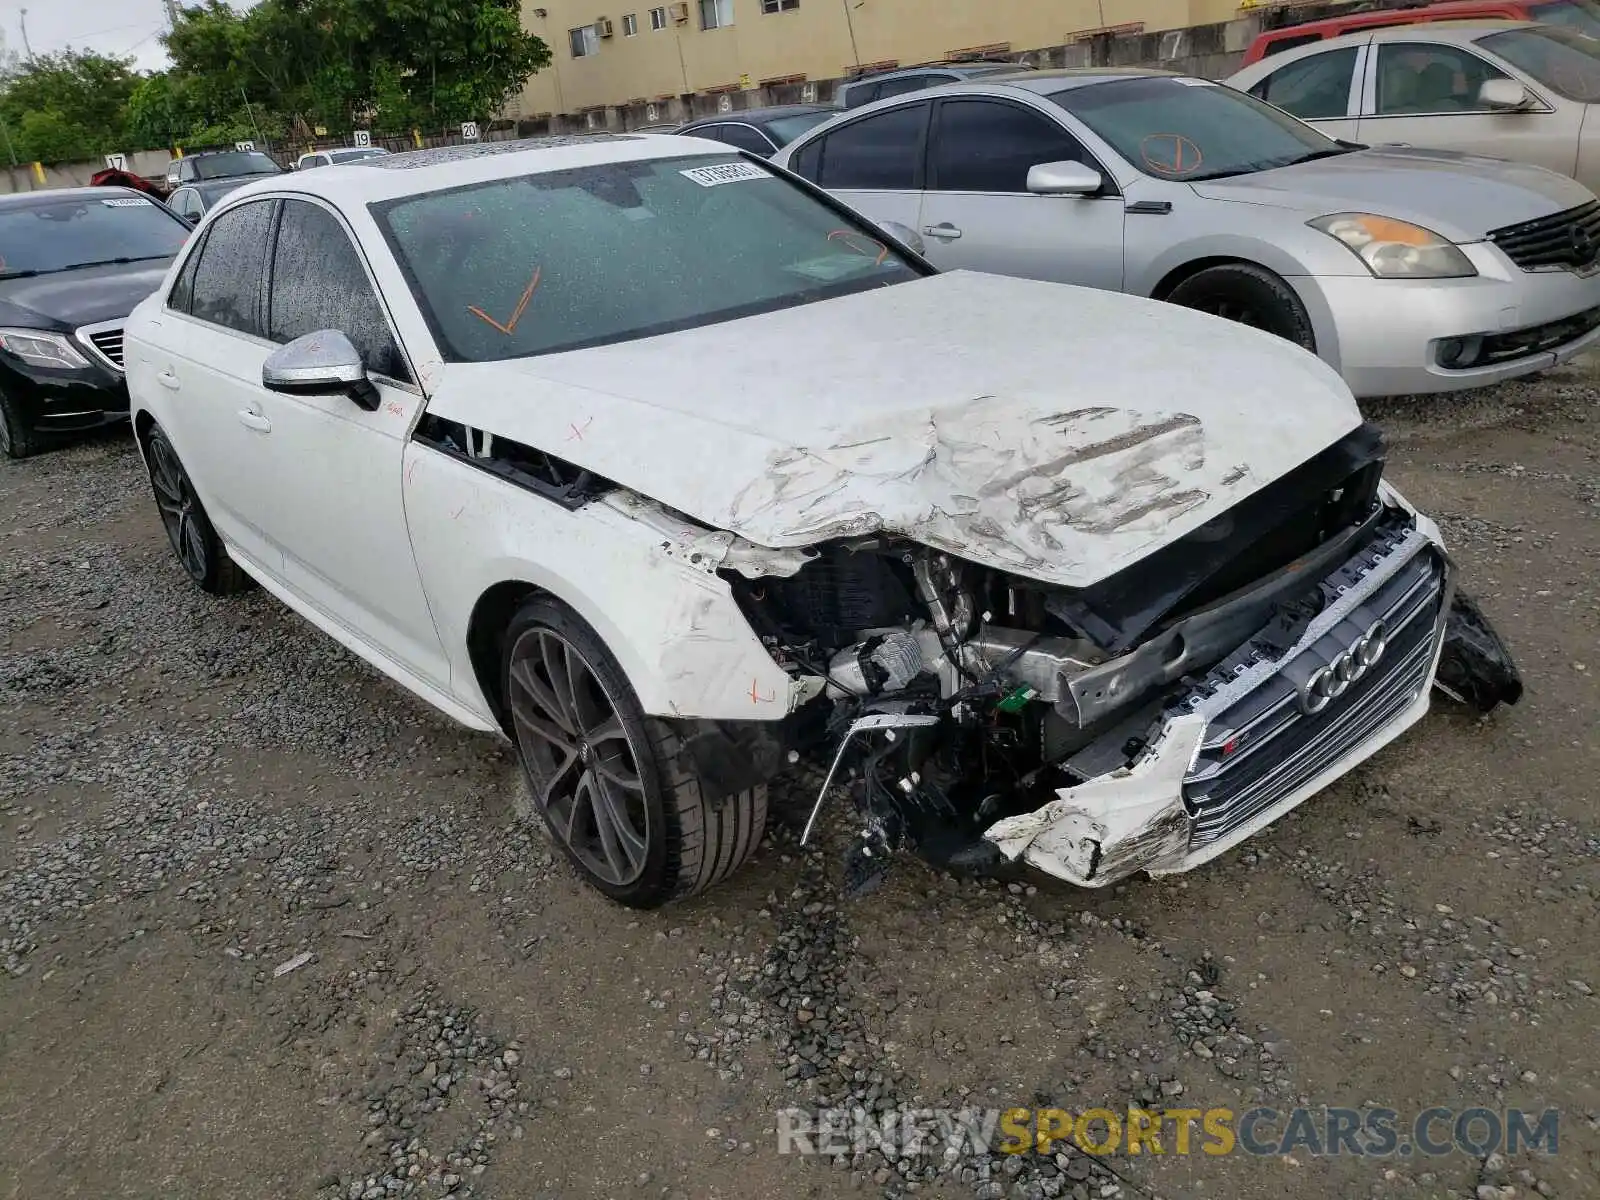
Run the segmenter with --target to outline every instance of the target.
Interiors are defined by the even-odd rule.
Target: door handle
[[[238,420],[247,428],[262,433],[269,433],[272,428],[271,420],[261,413],[247,409],[237,412]]]
[[[181,387],[181,382],[177,376],[169,370],[158,373],[156,377],[158,382],[164,387],[172,391],[178,391]]]
[[[953,240],[962,237],[962,231],[948,222],[944,222],[935,226],[925,226],[922,231],[924,235],[944,240]]]

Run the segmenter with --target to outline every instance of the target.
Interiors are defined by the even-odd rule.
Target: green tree
[[[132,69],[132,60],[72,50],[39,56],[15,65],[0,83],[0,117],[11,132],[19,159],[52,162],[89,158],[105,153],[128,149],[127,104],[140,79]]]

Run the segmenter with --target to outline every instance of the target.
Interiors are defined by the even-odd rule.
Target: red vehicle
[[[1270,55],[1317,41],[1359,31],[1436,21],[1505,19],[1563,25],[1593,37],[1600,37],[1600,7],[1591,0],[1451,0],[1410,8],[1371,9],[1269,30],[1258,35],[1245,53],[1242,65],[1250,65]]]

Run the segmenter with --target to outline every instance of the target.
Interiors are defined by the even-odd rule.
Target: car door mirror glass
[[[924,240],[916,230],[900,222],[886,220],[877,222],[878,227],[918,255],[925,255],[926,251]]]
[[[1100,190],[1104,183],[1101,173],[1084,163],[1073,161],[1037,164],[1029,169],[1026,183],[1028,192],[1044,195],[1088,195]]]
[[[301,395],[332,394],[346,393],[369,411],[375,407],[377,393],[370,381],[360,353],[345,333],[330,329],[311,333],[295,339],[270,354],[262,367],[262,383],[268,390]]]
[[[1500,111],[1515,111],[1525,108],[1531,103],[1531,99],[1524,85],[1517,80],[1506,78],[1484,80],[1479,90],[1479,102],[1484,108]]]

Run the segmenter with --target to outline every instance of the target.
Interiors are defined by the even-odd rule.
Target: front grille
[[[119,371],[124,370],[124,334],[121,328],[102,328],[91,331],[83,331],[83,337],[94,350],[108,363]]]
[[[1519,268],[1529,271],[1544,268],[1590,269],[1600,262],[1600,199],[1556,214],[1490,231],[1487,238],[1502,250]]]
[[[1298,789],[1402,712],[1426,686],[1435,651],[1447,582],[1443,557],[1429,547],[1414,555],[1311,645],[1276,664],[1268,674],[1209,721],[1205,740],[1185,781],[1184,798],[1192,818],[1191,847],[1197,849],[1223,838]],[[1348,649],[1381,619],[1388,642],[1381,658],[1320,711],[1307,714],[1300,705],[1300,686]],[[1405,530],[1379,534],[1378,553],[1365,552],[1321,584],[1329,604],[1343,594],[1404,538]],[[1211,694],[1263,659],[1257,648],[1249,647],[1220,666],[1199,686],[1201,694]]]

